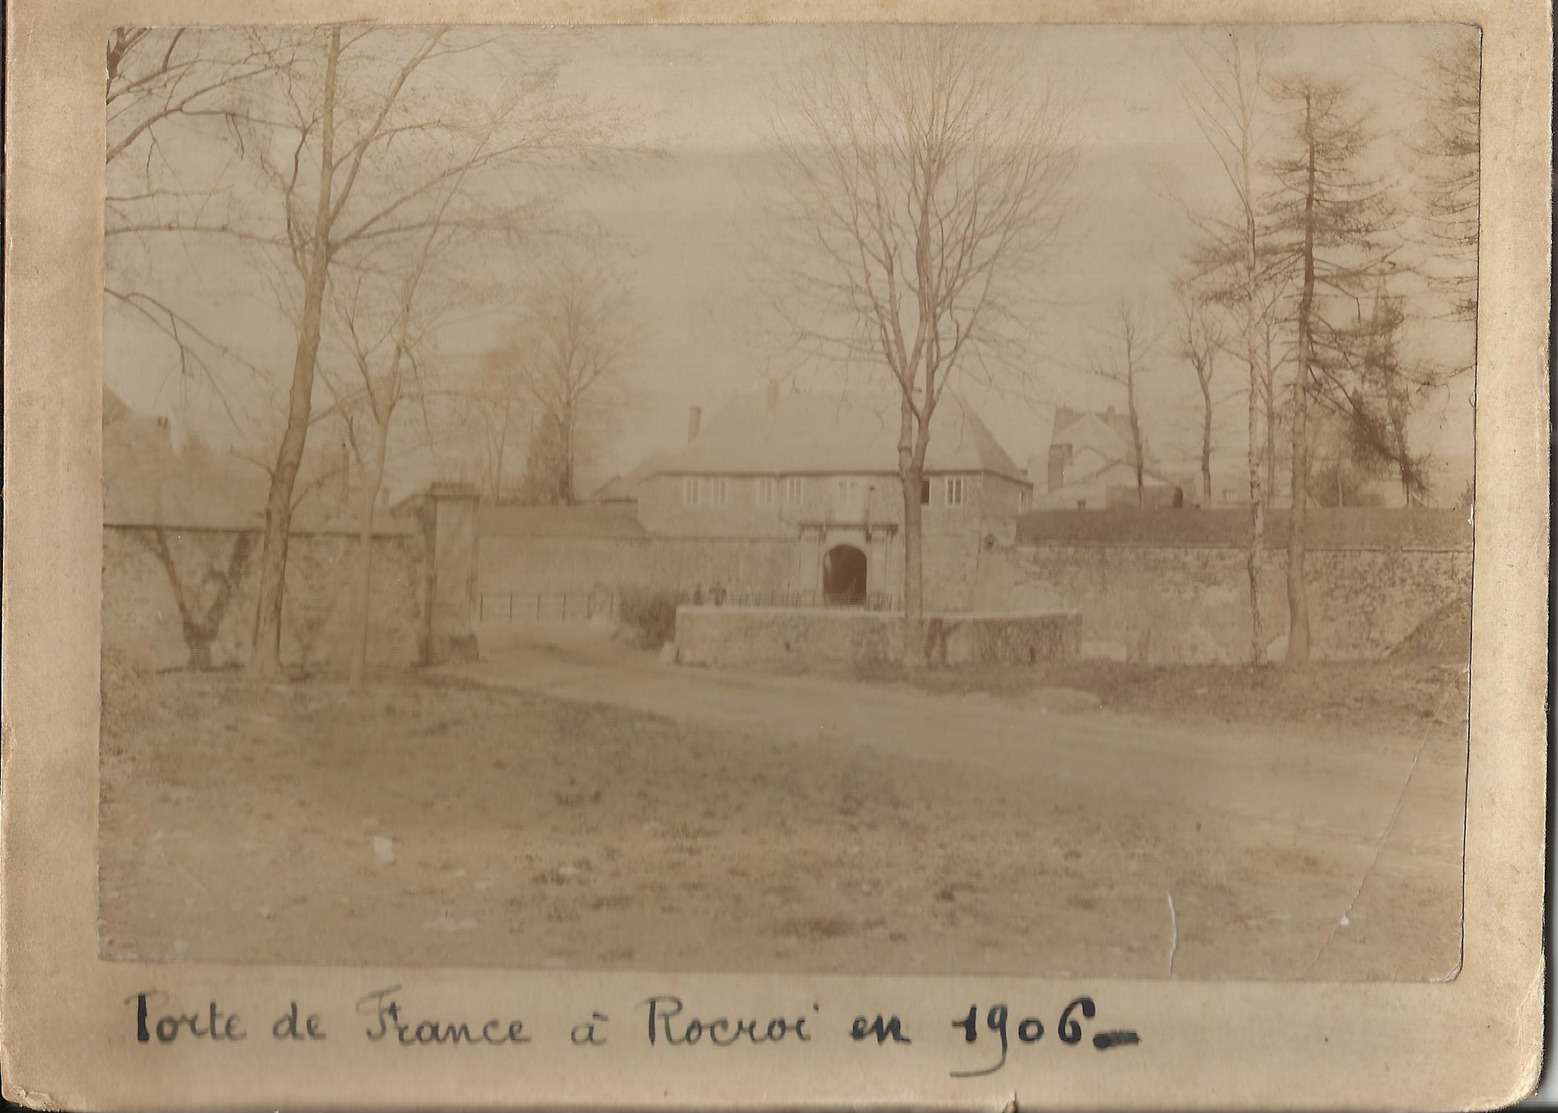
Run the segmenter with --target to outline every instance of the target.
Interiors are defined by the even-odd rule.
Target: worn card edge
[[[121,3],[12,0],[7,48],[5,427],[2,830],[0,1066],[7,1098],[35,1108],[417,1105],[852,1107],[1181,1107],[1500,1106],[1531,1092],[1541,1064],[1547,622],[1551,15],[1540,3],[1311,3],[1047,4],[1041,14],[1020,3],[917,3],[860,8],[844,3],[319,3]],[[285,1063],[269,1048],[248,1047],[254,1058],[167,1056],[152,1061],[125,1034],[123,999],[148,981],[197,996],[298,993],[416,981],[441,1001],[490,998],[496,986],[515,987],[534,1011],[665,984],[741,1002],[774,997],[883,1000],[884,982],[858,978],[672,977],[266,967],[150,967],[96,959],[95,851],[100,557],[102,43],[108,28],[124,24],[375,20],[390,22],[738,22],[876,19],[1030,20],[1062,22],[1455,21],[1484,28],[1484,172],[1476,464],[1477,488],[1464,962],[1458,978],[1442,985],[1086,981],[1087,988],[1144,1033],[1135,1057],[1057,1071],[1015,1069],[982,1085],[950,1085],[941,1062],[862,1069],[856,1057],[813,1047],[803,1068],[744,1062],[738,1070],[630,1056],[608,1079],[589,1079],[557,1063],[518,1071],[427,1060],[403,1069],[343,1040],[324,1058]],[[1001,979],[889,979],[894,1002],[962,997]],[[1053,1000],[1084,984],[1022,981]]]

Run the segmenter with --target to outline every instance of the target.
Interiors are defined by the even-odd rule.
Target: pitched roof
[[[614,476],[598,488],[590,497],[590,501],[596,503],[633,501],[637,499],[637,488],[644,478],[664,469],[674,457],[674,453],[659,451],[650,454],[629,472]]]
[[[482,536],[539,537],[620,537],[643,536],[646,532],[638,520],[634,508],[617,504],[590,504],[567,506],[495,506],[483,504],[477,508],[477,525]]]
[[[652,468],[651,474],[896,474],[900,408],[897,397],[794,392],[773,399],[763,394],[738,396],[706,423],[686,449]],[[944,396],[933,417],[925,467],[927,472],[991,472],[1024,484],[1029,481],[966,401],[951,393]]]
[[[1057,410],[1050,445],[1071,445],[1075,454],[1089,447],[1106,459],[1134,462],[1134,452],[1128,417],[1114,413],[1112,409],[1102,414],[1075,411],[1062,408]]]
[[[136,411],[105,386],[103,416],[103,494],[105,523],[112,525],[160,525],[193,528],[232,529],[261,528],[270,481],[261,468],[232,454],[216,451],[194,435],[175,448],[168,419]],[[291,521],[293,532],[355,530],[353,507],[327,498],[316,488],[300,496]],[[304,457],[304,480],[318,475],[322,466],[319,448]]]

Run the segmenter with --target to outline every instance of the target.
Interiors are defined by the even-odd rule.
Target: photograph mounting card
[[[670,1107],[1492,1106],[1529,1093],[1541,1063],[1548,247],[1549,16],[1535,5],[1336,5],[1283,15],[1210,1],[1163,14],[945,4],[882,11],[634,12],[612,4],[453,13],[424,3],[285,15],[151,3],[17,8],[11,50],[6,461],[4,1055],[9,1098],[38,1108],[383,1105]]]

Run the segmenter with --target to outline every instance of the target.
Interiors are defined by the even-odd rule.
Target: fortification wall
[[[1155,664],[1248,661],[1251,633],[1246,552],[1225,546],[1106,543],[1049,543],[1004,547],[987,555],[973,601],[976,609],[1071,609],[1082,615],[1082,654]],[[1363,659],[1384,655],[1447,604],[1461,600],[1470,611],[1472,553],[1466,549],[1335,548],[1310,550],[1305,561],[1313,658],[1334,660]],[[1285,553],[1267,553],[1258,576],[1264,636],[1270,655],[1280,656],[1288,626]]]
[[[899,615],[853,610],[684,606],[677,609],[676,636],[677,660],[683,664],[718,667],[794,662],[809,664],[867,664],[903,660],[905,625]],[[994,663],[1031,663],[1075,657],[1079,646],[1080,619],[1076,614],[1063,613],[927,615],[924,625],[926,654],[933,662],[947,664]]]
[[[633,587],[674,591],[687,595],[700,586],[706,593],[717,584],[733,594],[802,594],[821,590],[821,553],[834,542],[861,543],[843,536],[820,542],[814,538],[483,536],[477,541],[476,586],[481,594],[587,593],[593,590]],[[967,610],[971,604],[983,548],[977,536],[937,536],[924,539],[926,607],[935,610]],[[870,545],[870,590],[901,596],[901,540],[888,546]]]
[[[261,540],[258,530],[200,529],[117,524],[104,526],[103,575],[103,646],[153,669],[238,665],[247,661],[256,601]],[[351,645],[353,592],[357,573],[357,536],[346,533],[296,533],[290,539],[281,646],[283,665],[309,672],[344,670]],[[398,531],[375,536],[369,663],[400,668],[417,660],[427,573],[425,543],[420,533]],[[179,601],[182,595],[186,609],[209,638],[186,629]]]

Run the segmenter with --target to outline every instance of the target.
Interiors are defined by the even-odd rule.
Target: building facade
[[[1030,460],[1029,475],[1043,478],[1043,486],[1034,498],[1038,509],[1101,509],[1145,505],[1151,507],[1182,506],[1193,490],[1162,474],[1144,452],[1140,492],[1137,487],[1136,452],[1128,418],[1111,407],[1101,414],[1060,407],[1056,412],[1047,455]]]
[[[638,520],[649,535],[666,537],[782,539],[794,542],[795,561],[786,582],[768,589],[837,602],[894,606],[902,590],[904,493],[897,469],[898,405],[894,398],[770,391],[734,400],[705,424],[697,410],[690,415],[688,444],[681,452],[659,458],[635,486]],[[1032,486],[964,399],[947,394],[934,414],[919,500],[929,589],[934,567],[1015,536],[1017,517],[1030,506]]]

